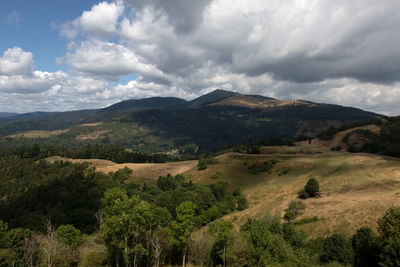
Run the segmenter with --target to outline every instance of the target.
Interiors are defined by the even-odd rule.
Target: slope
[[[37,143],[45,145],[84,146],[88,144],[98,144],[115,145],[130,149],[147,152],[180,153],[204,153],[211,152],[238,144],[256,141],[261,139],[293,137],[299,135],[315,135],[329,125],[337,126],[350,122],[368,120],[379,115],[357,109],[335,105],[320,104],[303,101],[281,101],[266,97],[245,95],[221,90],[217,90],[191,101],[187,101],[176,98],[163,98],[159,97],[137,100],[127,100],[104,109],[51,113],[41,113],[23,114],[13,118],[0,120],[0,137],[9,137],[0,139],[0,144],[6,146],[16,146],[22,143],[31,144]],[[38,131],[56,131],[61,134],[42,134],[39,138],[26,140],[27,135],[32,137],[31,130]],[[77,127],[82,124],[86,125],[91,123],[100,123],[93,127]]]
[[[400,206],[400,159],[376,155],[362,154],[354,154],[331,151],[325,147],[321,147],[298,144],[294,147],[262,147],[263,154],[251,154],[229,153],[217,157],[217,164],[208,165],[207,170],[197,171],[197,162],[193,161],[159,164],[116,164],[108,161],[94,160],[77,160],[88,161],[100,171],[109,172],[126,166],[135,170],[130,181],[156,185],[157,179],[160,175],[183,173],[186,178],[200,183],[207,184],[219,182],[228,182],[231,189],[239,186],[249,201],[249,208],[243,211],[238,211],[225,217],[238,226],[242,225],[249,218],[262,218],[266,213],[276,214],[282,217],[290,201],[297,200],[297,192],[302,189],[310,177],[314,177],[319,181],[322,192],[320,197],[305,200],[306,208],[303,214],[298,217],[298,228],[303,229],[312,236],[326,236],[338,232],[346,234],[351,234],[361,226],[368,226],[376,230],[376,222],[390,206]],[[249,173],[249,167],[256,163],[261,164],[272,159],[277,162],[269,172]],[[317,216],[317,220],[306,220]]]

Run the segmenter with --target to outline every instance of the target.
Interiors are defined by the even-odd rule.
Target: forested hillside
[[[211,93],[190,101],[174,98],[164,98],[158,97],[134,100],[127,100],[103,109],[52,113],[41,113],[23,114],[8,118],[0,118],[0,146],[5,147],[17,146],[22,144],[31,145],[38,143],[43,146],[49,146],[84,147],[88,145],[109,145],[149,153],[199,154],[212,152],[239,144],[257,141],[261,139],[280,138],[292,138],[303,135],[314,136],[330,125],[337,127],[345,123],[369,120],[380,115],[353,108],[335,105],[321,104],[303,101],[282,101],[261,96],[245,95],[221,90],[217,90]]]

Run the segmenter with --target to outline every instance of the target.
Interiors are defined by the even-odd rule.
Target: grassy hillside
[[[242,211],[238,211],[226,217],[238,226],[244,224],[248,218],[261,218],[268,213],[277,214],[282,217],[285,210],[291,200],[297,199],[297,192],[302,189],[310,177],[316,178],[320,184],[322,192],[320,198],[312,198],[305,200],[306,208],[303,215],[299,216],[298,220],[317,216],[319,220],[310,223],[300,224],[296,227],[305,230],[313,236],[327,236],[336,232],[351,234],[361,226],[369,226],[376,229],[377,219],[381,217],[387,209],[393,206],[400,205],[400,159],[382,156],[363,154],[352,154],[341,152],[332,152],[328,148],[305,145],[300,143],[294,147],[262,147],[262,154],[252,155],[248,154],[230,153],[217,157],[217,164],[208,165],[206,170],[197,170],[196,161],[160,164],[124,164],[118,165],[101,161],[91,161],[99,171],[113,171],[126,166],[134,170],[130,181],[151,183],[155,184],[159,175],[170,173],[175,174],[181,172],[188,178],[196,182],[208,184],[223,181],[228,182],[231,188],[240,187],[249,200],[249,209]],[[249,166],[255,163],[260,163],[276,159],[277,162],[270,171],[256,174],[249,173]]]

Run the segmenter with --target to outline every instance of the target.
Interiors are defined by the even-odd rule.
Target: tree
[[[237,210],[243,210],[247,209],[249,205],[247,200],[245,196],[241,196],[237,198]]]
[[[389,244],[394,241],[398,239],[400,239],[400,207],[391,207],[386,212],[384,216],[378,221],[378,231],[380,234],[380,238],[383,242],[385,244]]]
[[[32,238],[32,233],[30,230],[19,228],[15,228],[7,232],[5,238],[6,246],[9,252],[8,261],[9,266],[27,266],[26,253],[25,246],[26,242]]]
[[[208,166],[208,162],[206,158],[200,158],[198,162],[198,166],[197,164],[198,170],[205,170],[207,167]]]
[[[291,211],[297,216],[302,214],[306,206],[305,206],[304,202],[296,200],[292,200],[289,204],[287,209],[285,210],[287,211]]]
[[[378,222],[378,231],[380,234],[379,238],[382,243],[383,249],[381,256],[381,260],[380,265],[385,266],[400,266],[400,207],[392,207],[387,210],[385,214]]]
[[[202,233],[197,233],[190,241],[188,245],[188,252],[189,260],[194,264],[197,266],[210,266],[211,264],[211,253],[214,241],[214,240],[209,231],[205,231]]]
[[[284,217],[283,217],[287,222],[291,222],[295,220],[297,216],[302,214],[302,213],[305,208],[305,204],[301,201],[298,201],[294,200],[290,202],[288,207],[285,211]]]
[[[70,225],[62,225],[57,228],[56,233],[56,237],[60,242],[63,246],[64,254],[64,265],[67,266],[74,261],[74,253],[76,253],[78,248],[82,242],[81,234],[80,230],[76,229],[74,226]]]
[[[125,191],[119,188],[112,188],[114,189],[107,190],[102,201],[104,206],[103,211],[103,222],[100,228],[104,239],[110,251],[114,251],[115,265],[118,266],[120,261],[119,254],[122,254],[125,265],[130,266],[130,265],[137,266],[140,256],[149,252],[144,247],[141,241],[141,236],[146,236],[146,232],[151,228],[154,218],[150,204],[136,197],[128,198]]]
[[[306,238],[307,237],[305,232],[303,231],[296,231],[295,227],[293,224],[287,223],[289,224],[284,224],[282,228],[283,234],[284,239],[293,247],[302,247]]]
[[[170,245],[170,232],[168,228],[164,228],[160,227],[151,235],[150,242],[152,246],[155,263],[155,266],[158,267],[160,266],[160,262],[162,258],[162,254],[163,254],[165,250],[167,250]]]
[[[358,229],[356,233],[352,237],[351,239],[354,252],[354,258],[355,258],[354,262],[355,266],[363,267],[374,266],[378,266],[378,260],[379,247],[377,243],[377,237],[374,232],[370,228],[366,227],[361,227],[363,228]]]
[[[214,250],[215,254],[223,263],[223,267],[225,267],[226,264],[227,246],[228,239],[233,235],[234,229],[233,224],[229,221],[223,220],[221,220],[211,225],[210,229],[210,233],[215,237]]]
[[[46,259],[46,263],[48,267],[50,267],[54,266],[55,261],[59,252],[59,250],[58,252],[59,246],[58,241],[55,234],[55,229],[51,222],[49,218],[46,217],[44,220],[44,224],[46,232],[45,240],[45,244],[43,247],[44,254]]]
[[[336,261],[343,264],[351,264],[353,260],[353,252],[352,247],[350,242],[344,235],[338,234],[333,234],[333,235],[325,239],[323,244],[323,248],[321,256],[321,260],[323,263],[327,263]]]
[[[318,193],[320,190],[318,181],[314,178],[310,178],[304,188],[304,190],[301,190],[299,193],[299,197],[304,199],[310,197],[315,197]]]
[[[287,210],[285,213],[283,218],[289,223],[295,220],[296,218],[296,216],[294,212],[290,210]]]
[[[194,203],[189,201],[185,201],[176,208],[176,219],[171,223],[171,227],[173,235],[173,242],[178,248],[181,252],[183,261],[182,262],[182,266],[185,267],[187,249],[189,238],[194,228],[195,223],[194,219],[195,209],[196,207]]]
[[[385,246],[381,255],[381,261],[379,262],[380,266],[387,267],[399,267],[400,265],[400,239],[397,239],[392,242],[386,246]]]

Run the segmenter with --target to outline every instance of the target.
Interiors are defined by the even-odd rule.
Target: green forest
[[[86,164],[75,164],[59,161],[52,163],[8,154],[0,159],[1,198],[0,205],[0,266],[163,266],[192,264],[198,266],[400,266],[400,208],[392,207],[378,222],[378,234],[368,227],[361,227],[351,238],[337,233],[324,238],[309,238],[305,232],[297,230],[293,219],[301,209],[301,200],[290,204],[285,215],[285,224],[279,217],[268,215],[260,219],[250,219],[237,230],[231,222],[219,218],[236,210],[247,209],[247,200],[238,187],[231,190],[228,184],[220,181],[209,185],[196,184],[181,175],[160,176],[156,185],[140,185],[125,181],[133,171],[127,168],[107,174],[97,172]],[[311,178],[304,190],[310,190]],[[268,167],[275,162],[267,162]]]
[[[266,213],[262,218],[250,218],[242,225],[235,224],[235,218],[226,221],[223,216],[248,208],[248,200],[241,190],[215,178],[212,184],[198,184],[180,174],[160,176],[155,184],[137,184],[128,180],[133,171],[126,167],[115,172],[101,173],[86,163],[76,164],[64,161],[48,162],[45,158],[56,155],[72,158],[93,158],[106,159],[120,163],[127,162],[142,163],[151,162],[158,163],[183,160],[162,154],[147,154],[129,151],[118,146],[92,145],[81,147],[44,146],[34,145],[12,146],[0,149],[0,257],[0,266],[183,266],[187,265],[196,266],[400,266],[400,207],[391,207],[377,222],[377,230],[362,226],[351,237],[336,232],[324,237],[310,237],[296,226],[308,220],[319,220],[313,217],[295,220],[304,208],[303,198],[318,197],[320,188],[317,181],[312,177],[298,195],[298,200],[290,202],[283,217]],[[380,134],[357,129],[368,141],[360,148],[353,148],[348,140],[350,133],[344,139],[350,152],[366,152],[399,157],[400,118],[386,118],[372,121],[381,127]],[[230,150],[252,154],[259,154],[261,145],[295,145],[291,139],[269,139],[235,147]],[[249,174],[268,173],[277,163],[275,159],[246,165]],[[367,122],[339,128],[330,127],[320,134],[320,139],[329,140],[339,131],[368,124]],[[198,170],[206,170],[208,165],[218,163],[217,159],[199,156]]]

